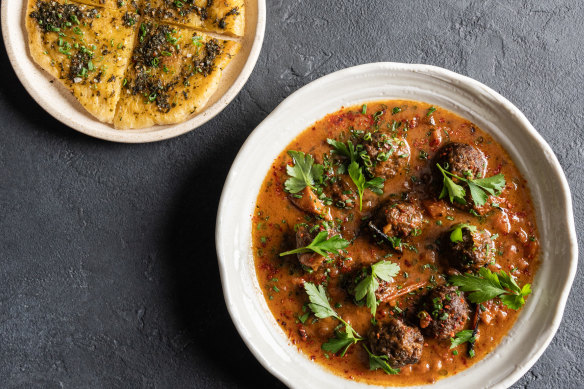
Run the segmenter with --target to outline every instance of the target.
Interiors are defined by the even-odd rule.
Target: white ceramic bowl
[[[383,99],[407,99],[428,102],[448,109],[474,122],[504,146],[528,182],[536,210],[541,243],[540,258],[541,264],[533,284],[533,292],[514,326],[496,349],[484,359],[465,371],[434,383],[435,388],[483,387],[496,388],[509,386],[521,377],[534,364],[552,339],[559,325],[577,266],[577,248],[570,193],[564,174],[552,150],[517,108],[496,92],[476,81],[438,67],[392,63],[373,63],[345,69],[316,80],[288,97],[254,130],[242,147],[233,164],[224,187],[217,216],[216,243],[226,304],[237,329],[252,352],[264,367],[290,387],[297,388],[355,388],[368,386],[338,377],[305,357],[292,345],[269,311],[256,277],[251,248],[251,217],[260,186],[274,159],[298,134],[318,119],[345,106]]]
[[[260,52],[264,36],[266,16],[265,0],[246,0],[245,29],[244,37],[240,39],[241,49],[224,71],[217,90],[211,97],[202,111],[184,122],[171,125],[158,125],[147,128],[132,130],[117,130],[110,124],[101,122],[88,113],[63,85],[58,82],[51,82],[55,79],[40,68],[33,60],[28,49],[25,22],[27,0],[1,0],[2,35],[8,56],[16,74],[27,91],[48,113],[61,122],[78,131],[94,137],[117,142],[140,143],[157,141],[174,137],[195,129],[210,120],[224,109],[240,91],[249,77],[255,65]]]

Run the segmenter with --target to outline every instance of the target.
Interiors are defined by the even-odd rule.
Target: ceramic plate
[[[540,259],[541,265],[533,283],[534,292],[527,302],[514,326],[495,350],[469,369],[434,383],[435,388],[481,387],[496,388],[509,386],[521,377],[536,361],[551,341],[560,323],[577,265],[577,248],[570,193],[564,174],[552,150],[518,109],[495,91],[472,79],[433,66],[390,63],[374,63],[341,70],[317,80],[297,91],[280,104],[251,134],[236,157],[226,181],[219,206],[216,229],[216,244],[226,304],[238,331],[252,352],[264,367],[290,387],[297,388],[318,387],[359,388],[371,386],[338,377],[301,354],[278,325],[268,308],[256,277],[251,248],[251,218],[260,186],[274,159],[296,136],[315,121],[344,107],[377,100],[402,99],[422,101],[443,107],[477,124],[503,145],[529,183],[536,210],[541,241]]]
[[[233,99],[242,88],[252,71],[258,58],[263,41],[265,26],[265,0],[246,0],[245,35],[240,41],[242,46],[239,52],[226,68],[224,72],[217,90],[200,113],[184,122],[172,125],[156,126],[134,130],[115,130],[112,125],[98,121],[84,109],[65,87],[58,82],[50,82],[55,79],[40,68],[33,60],[29,53],[25,26],[26,0],[1,0],[1,10],[2,32],[3,38],[10,61],[18,77],[31,96],[50,114],[63,123],[83,133],[99,138],[117,142],[140,143],[164,140],[188,132],[207,122],[224,109]]]

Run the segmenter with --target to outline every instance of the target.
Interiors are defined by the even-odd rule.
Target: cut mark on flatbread
[[[86,110],[103,122],[112,123],[116,105],[118,100],[122,81],[132,49],[131,43],[133,39],[135,27],[124,21],[124,16],[122,12],[61,0],[30,0],[28,4],[26,24],[29,37],[29,47],[31,55],[36,62],[51,75],[59,80],[79,101]]]
[[[140,1],[120,2],[116,0],[29,0],[25,22],[28,33],[31,56],[40,66],[69,90],[86,110],[101,121],[111,123],[117,128],[140,128],[158,124],[171,124],[186,120],[190,116],[203,110],[208,100],[217,89],[222,72],[241,46],[242,37],[223,32],[207,31],[204,23],[195,29],[181,26],[174,20],[164,23],[138,15],[146,3]],[[223,1],[223,6],[242,3],[241,23],[243,21],[243,0]],[[152,34],[158,34],[156,43],[151,41]],[[150,47],[143,47],[147,36]],[[146,32],[142,29],[145,22],[148,27]]]
[[[121,98],[117,105],[114,126],[121,129],[140,128],[151,126],[155,124],[169,124],[186,120],[190,115],[200,112],[216,89],[223,70],[241,47],[238,42],[217,39],[205,34],[189,29],[167,24],[162,24],[150,19],[144,19],[139,25],[136,47],[124,79]]]

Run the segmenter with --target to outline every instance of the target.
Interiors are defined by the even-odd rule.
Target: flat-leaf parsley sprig
[[[387,374],[391,375],[395,375],[400,373],[400,369],[395,369],[390,366],[389,362],[389,358],[385,355],[374,355],[363,343],[363,348],[367,351],[369,358],[369,365],[370,370],[374,370],[381,369]]]
[[[346,144],[342,142],[333,139],[327,138],[327,143],[332,146],[334,150],[337,154],[342,155],[348,158],[350,162],[354,162],[358,161],[359,157],[359,152],[356,146],[349,139]]]
[[[379,195],[383,193],[384,183],[384,179],[380,177],[375,177],[370,180],[366,180],[361,166],[357,162],[353,161],[349,166],[348,171],[349,175],[356,186],[358,191],[359,199],[359,206],[360,212],[362,209],[362,204],[363,196],[365,189],[369,189],[373,192]]]
[[[351,325],[341,318],[338,314],[330,305],[325,288],[321,285],[316,286],[315,284],[305,281],[304,286],[305,290],[308,295],[310,302],[308,306],[317,318],[322,319],[332,317],[338,320],[345,329],[341,331],[338,327],[335,331],[335,337],[330,339],[320,347],[325,351],[337,354],[341,357],[345,355],[350,346],[364,340],[353,328]],[[363,344],[364,349],[367,351],[369,358],[370,370],[376,370],[381,368],[386,374],[399,374],[400,369],[394,369],[389,365],[387,356],[383,355],[375,355]],[[385,270],[377,270],[384,274]]]
[[[328,235],[328,231],[320,231],[309,245],[292,250],[280,253],[279,256],[283,256],[293,254],[300,254],[312,251],[324,257],[329,253],[338,253],[338,251],[346,248],[351,243],[344,239],[339,235],[332,236],[331,238],[327,239]]]
[[[371,273],[358,283],[355,289],[355,300],[360,302],[366,295],[366,306],[370,308],[372,317],[375,317],[376,311],[378,304],[375,292],[379,287],[379,283],[377,279],[380,279],[387,282],[392,282],[394,277],[400,272],[400,266],[390,261],[383,260],[372,265],[371,268]]]
[[[309,154],[297,151],[289,150],[288,153],[293,160],[294,166],[286,165],[287,174],[291,177],[285,181],[285,189],[290,193],[295,194],[301,191],[306,187],[314,189],[319,185],[322,184],[324,167],[322,165],[314,163],[314,158]]]
[[[447,195],[451,203],[456,202],[460,204],[466,204],[466,191],[463,186],[457,184],[449,177],[453,177],[467,184],[473,201],[476,205],[481,206],[485,204],[489,195],[499,195],[502,191],[506,184],[504,175],[500,173],[491,177],[475,179],[466,179],[453,174],[445,169],[437,163],[436,165],[443,176],[443,187],[439,197],[444,199]]]
[[[351,179],[357,188],[360,204],[360,212],[362,209],[362,200],[365,189],[368,189],[380,196],[383,192],[384,184],[385,180],[380,177],[374,177],[368,181],[363,172],[363,155],[362,145],[355,146],[349,139],[345,145],[345,143],[332,139],[327,139],[327,143],[333,147],[335,153],[342,155],[349,159],[348,172]]]
[[[334,353],[341,351],[340,356],[344,356],[346,352],[351,345],[355,344],[363,339],[352,327],[351,325],[341,318],[338,314],[330,305],[325,288],[321,285],[316,286],[315,284],[308,282],[304,282],[304,288],[311,302],[307,305],[317,318],[322,319],[332,317],[341,322],[344,327],[344,331],[335,330],[335,338],[332,338],[327,342],[322,345],[322,350]]]
[[[512,309],[516,310],[522,307],[525,303],[525,297],[531,293],[531,284],[526,284],[520,288],[512,276],[504,271],[497,273],[492,272],[487,268],[482,267],[479,271],[479,275],[466,274],[460,275],[456,275],[449,277],[448,281],[452,284],[459,287],[463,292],[472,292],[467,296],[471,302],[479,304],[497,297],[500,298],[503,304]]]

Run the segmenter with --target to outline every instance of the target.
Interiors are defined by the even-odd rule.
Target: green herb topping
[[[499,195],[505,186],[506,182],[504,177],[501,173],[491,177],[476,179],[466,179],[453,174],[444,169],[440,164],[436,164],[443,176],[443,188],[440,194],[439,199],[448,196],[451,203],[466,204],[465,195],[466,197],[466,191],[462,186],[455,183],[450,177],[453,177],[467,184],[469,188],[473,202],[480,207],[485,204],[489,194],[492,195]]]
[[[451,229],[450,240],[454,243],[463,241],[462,231],[463,229],[467,229],[472,232],[476,232],[477,228],[478,227],[464,223],[463,223],[455,225]]]
[[[531,293],[531,284],[526,284],[520,288],[513,277],[504,271],[498,273],[494,273],[484,267],[479,270],[479,276],[468,274],[450,276],[449,281],[450,283],[457,286],[464,292],[473,292],[468,295],[469,300],[474,303],[481,303],[499,297],[503,304],[512,309],[516,310],[522,307],[525,303],[525,297]]]
[[[376,311],[378,304],[375,293],[379,286],[378,278],[387,282],[392,282],[394,277],[400,272],[400,266],[390,261],[383,260],[372,265],[371,268],[371,274],[358,283],[355,289],[355,299],[360,302],[366,295],[366,305],[370,308],[372,317],[375,317]]]
[[[328,235],[328,231],[321,231],[314,239],[309,245],[289,251],[284,252],[279,254],[281,256],[289,255],[291,254],[306,253],[312,251],[317,253],[322,256],[327,256],[327,253],[337,253],[348,246],[350,242],[346,240],[342,239],[341,235],[336,235],[327,240]]]
[[[315,190],[317,185],[321,184],[323,179],[323,166],[319,164],[315,164],[313,158],[310,154],[306,154],[302,152],[290,150],[288,154],[293,158],[294,166],[287,165],[287,174],[291,177],[285,181],[285,189],[290,193],[294,194],[302,191],[305,187],[309,187]]]
[[[367,351],[369,358],[369,365],[370,370],[374,370],[381,369],[387,374],[391,375],[395,375],[400,373],[400,369],[395,369],[390,366],[388,362],[389,358],[387,356],[383,355],[380,356],[372,354],[370,350],[363,344],[363,348]]]
[[[304,282],[304,288],[311,302],[307,305],[317,318],[322,319],[332,317],[340,321],[344,326],[344,331],[335,330],[335,338],[332,338],[321,346],[323,350],[335,353],[341,351],[340,356],[344,356],[346,352],[351,345],[355,344],[363,339],[352,327],[352,326],[342,319],[330,305],[325,288],[321,285],[317,286],[309,282]]]

